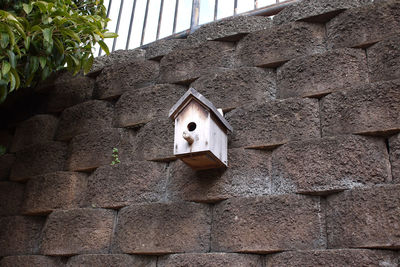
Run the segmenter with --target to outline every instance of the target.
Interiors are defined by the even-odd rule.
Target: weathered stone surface
[[[114,124],[118,127],[134,127],[148,122],[157,117],[166,117],[170,108],[174,105],[187,90],[184,86],[172,84],[158,84],[138,90],[130,91],[123,94],[117,102],[114,115]]]
[[[246,252],[257,253],[269,253],[288,250],[295,250],[316,249],[325,247],[325,227],[324,214],[321,210],[321,205],[319,197],[312,197],[296,195],[282,195],[278,196],[249,198],[233,198],[217,204],[214,208],[211,247],[212,251]]]
[[[66,266],[70,267],[81,266],[86,266],[107,267],[113,266],[116,267],[129,267],[133,266],[144,267],[156,267],[156,258],[147,257],[122,254],[88,254],[84,255],[80,255],[76,256],[70,258]]]
[[[66,255],[64,256],[79,254],[104,253],[108,253],[113,226],[115,212],[110,210],[94,209],[74,209],[72,210],[61,210],[52,212],[49,216],[45,227],[43,231],[41,253],[45,255]]]
[[[0,157],[0,182],[1,180],[5,180],[9,177],[10,171],[15,160],[15,155],[13,154],[5,154],[1,156]]]
[[[192,171],[192,169],[179,160],[171,164],[170,175],[168,186],[168,196],[171,200],[177,197],[185,200],[201,202],[215,202],[232,197],[243,196],[254,196],[270,194],[270,167],[271,153],[266,151],[252,150],[248,150],[239,148],[229,150],[228,157],[228,168],[224,170]]]
[[[400,32],[400,6],[398,0],[389,0],[384,2],[380,2],[348,10],[344,12],[327,23],[327,45],[329,48],[348,47],[365,47],[381,40],[386,37]]]
[[[67,153],[67,144],[60,142],[51,141],[49,142],[32,145],[17,152],[16,155],[16,159],[11,170],[10,180],[17,181],[24,181],[36,175],[52,172],[65,170],[64,169]]]
[[[20,212],[24,194],[24,190],[25,186],[23,184],[12,182],[0,182],[0,216],[9,215],[18,215]]]
[[[393,179],[396,183],[400,183],[400,134],[397,134],[389,139],[389,145],[390,157]]]
[[[308,194],[328,194],[359,186],[365,186],[383,183],[391,181],[390,166],[389,158],[384,140],[371,137],[352,136],[344,136],[330,137],[299,142],[292,142],[280,147],[274,151],[272,162],[272,186],[274,192],[292,192]]]
[[[50,112],[59,112],[68,107],[90,100],[92,96],[95,84],[95,80],[91,78],[82,75],[72,76],[72,74],[68,72],[60,74],[50,86],[50,89],[48,99],[46,102],[47,106],[47,110]]]
[[[388,80],[400,78],[400,49],[399,45],[400,41],[400,34],[380,42],[367,49],[370,79],[371,81]]]
[[[89,178],[88,183],[87,198],[88,204],[98,207],[109,208],[119,208],[131,204],[143,202],[152,202],[161,201],[164,197],[164,193],[167,180],[165,166],[165,164],[145,161],[137,161],[130,164],[123,163],[112,166],[104,166],[97,169]]]
[[[265,102],[275,98],[276,92],[276,73],[274,70],[249,67],[242,67],[244,68],[233,69],[209,74],[201,77],[190,85],[202,94],[214,104],[217,108],[221,108],[225,111],[254,102]]]
[[[331,249],[329,250],[321,250],[301,251],[285,252],[268,256],[267,255],[265,267],[280,266],[294,266],[292,267],[309,266],[312,262],[312,266],[325,266],[329,267],[342,266],[354,267],[363,266],[399,266],[395,252],[387,251],[359,249]]]
[[[303,0],[301,1],[289,6],[284,9],[274,17],[273,22],[275,24],[281,24],[290,22],[295,21],[304,21],[311,22],[324,23],[328,21],[340,13],[347,9],[358,7],[363,5],[372,3],[374,0],[354,0],[350,1],[346,0]]]
[[[158,161],[170,161],[175,159],[175,156],[173,155],[174,135],[174,122],[166,116],[162,118],[157,118],[148,123],[140,129],[137,135],[138,145],[138,150],[137,154],[139,159]]]
[[[97,88],[94,91],[94,98],[105,99],[115,98],[129,90],[136,90],[139,88],[145,87],[155,83],[159,75],[159,63],[155,61],[140,59],[132,61],[127,61],[122,64],[113,64],[104,68],[104,69],[96,79]]]
[[[84,194],[86,187],[86,175],[81,173],[67,172],[55,172],[33,177],[29,180],[26,186],[23,209],[24,214],[46,214],[58,209],[67,209],[76,208],[83,204]]]
[[[114,241],[115,249],[124,253],[139,254],[164,254],[182,252],[205,252],[209,250],[211,215],[208,205],[184,202],[178,203],[157,203],[134,205],[124,208],[119,212],[117,229]]]
[[[3,267],[33,267],[31,266],[40,267],[58,267],[65,266],[59,258],[46,256],[36,255],[22,255],[18,256],[8,256],[4,258],[0,261],[0,266]]]
[[[186,39],[167,39],[165,40],[159,40],[149,45],[146,49],[146,59],[157,60],[159,60],[164,56],[172,52],[173,50],[185,47],[187,42]]]
[[[124,49],[114,51],[114,52],[110,53],[110,55],[105,55],[98,57],[96,57],[93,63],[91,70],[88,75],[91,76],[97,76],[105,67],[116,64],[117,65],[122,65],[128,62],[134,61],[139,59],[143,59],[145,57],[146,51],[142,49],[138,48],[135,49],[126,50],[122,50]]]
[[[27,254],[34,254],[38,252],[39,248],[41,231],[45,221],[45,219],[40,217],[24,216],[7,216],[5,217],[0,217],[0,256],[14,255]]]
[[[179,266],[192,267],[202,266],[215,267],[222,266],[245,267],[258,267],[262,266],[262,260],[260,256],[256,255],[251,255],[231,253],[189,253],[185,254],[174,254],[160,257],[158,261],[158,267],[175,267]]]
[[[360,49],[337,49],[322,54],[318,54],[297,58],[290,61],[278,69],[277,74],[277,97],[282,98],[308,96],[320,96],[339,89],[344,89],[354,85],[368,83],[368,70],[365,52]]]
[[[160,76],[159,83],[178,83],[187,84],[193,81],[203,75],[227,68],[232,67],[233,63],[232,55],[234,48],[232,43],[211,41],[200,45],[176,50],[175,50],[163,57],[160,64]]]
[[[66,109],[62,112],[59,124],[56,135],[56,139],[64,141],[72,139],[75,136],[82,133],[89,132],[94,130],[110,128],[112,126],[113,114],[113,105],[105,101],[93,100],[91,101],[85,102]]]
[[[271,27],[271,20],[269,17],[255,16],[236,16],[234,17],[230,17],[203,25],[194,32],[187,37],[188,43],[201,43],[206,42],[211,40],[228,41],[237,41],[239,40],[248,33],[262,30],[267,29]]]
[[[339,194],[331,196],[327,198],[327,212],[326,216],[327,224],[327,228],[328,248],[334,248],[354,247],[363,248],[375,248],[396,249],[400,249],[400,227],[399,223],[400,213],[400,185],[386,185],[384,186],[377,186],[366,189],[355,189],[343,192]]]
[[[292,140],[316,138],[320,136],[320,127],[318,105],[317,99],[287,99],[285,100],[277,100],[269,102],[263,104],[251,105],[236,109],[227,114],[227,118],[234,130],[230,135],[230,142],[229,147],[240,147],[263,148],[274,147]]]
[[[325,34],[325,28],[321,25],[302,22],[297,22],[279,26],[249,34],[239,42],[236,51],[237,65],[268,67],[276,67],[291,59],[301,56],[325,52],[325,46],[324,42]]]
[[[135,158],[137,152],[135,152],[136,146],[133,140],[134,136],[128,131],[121,129],[105,129],[77,135],[73,138],[70,144],[70,154],[67,163],[67,169],[71,171],[91,171],[102,165],[110,165],[114,158],[112,157],[113,148],[118,148],[118,157],[121,162],[126,163]]]
[[[23,149],[30,145],[41,143],[53,140],[57,127],[58,123],[58,119],[54,116],[50,115],[36,115],[25,121],[21,123],[17,126],[13,140],[13,143],[10,151],[15,152]]]
[[[321,118],[322,134],[325,136],[350,133],[372,134],[387,135],[400,130],[400,96],[399,92],[400,88],[400,80],[394,80],[392,81],[375,83],[357,87],[352,89],[333,93],[325,97],[321,102]]]

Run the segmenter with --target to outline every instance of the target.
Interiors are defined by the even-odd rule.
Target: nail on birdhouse
[[[228,163],[227,154],[228,139],[227,137],[228,131],[233,131],[231,126],[224,117],[221,109],[217,110],[213,104],[193,88],[190,88],[171,109],[168,116],[175,121],[174,146],[174,155],[195,170],[200,170],[227,167]]]

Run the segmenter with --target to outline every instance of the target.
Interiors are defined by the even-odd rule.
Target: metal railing
[[[165,38],[183,38],[203,24],[239,14],[271,16],[277,13],[285,7],[300,0],[104,0],[107,10],[107,15],[111,20],[108,25],[108,29],[119,34],[118,38],[105,40],[112,52],[118,49],[131,49]],[[99,48],[98,56],[104,54]]]

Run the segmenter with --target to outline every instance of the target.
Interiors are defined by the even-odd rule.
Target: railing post
[[[137,0],[133,0],[132,12],[131,15],[129,27],[127,40],[125,49],[128,50],[131,36],[131,34],[133,23],[135,12],[136,4]]]
[[[173,30],[173,34],[177,33],[176,32],[177,19],[178,11],[179,4],[179,0],[176,0],[175,11],[174,15]]]
[[[118,34],[120,23],[122,11],[124,3],[124,0],[121,0],[120,8],[119,10],[117,22],[116,26],[115,33]],[[115,38],[113,42],[112,51],[112,52],[116,50],[115,49],[116,43],[118,38]]]
[[[150,0],[147,0],[145,12],[144,22],[143,25],[142,32],[140,45],[142,46],[144,41],[145,35],[145,33],[147,22],[148,13],[149,5]]]
[[[157,28],[156,40],[160,39],[159,38],[161,25],[162,19],[163,8],[164,4],[164,0],[161,0],[160,9]]]
[[[191,30],[197,26],[198,26],[199,22],[200,2],[199,4],[199,1],[201,0],[193,0],[192,2],[192,6],[191,19],[190,30]]]

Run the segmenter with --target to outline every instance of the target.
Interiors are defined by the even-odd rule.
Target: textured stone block
[[[227,118],[234,130],[230,135],[230,142],[229,147],[271,148],[287,142],[291,140],[297,140],[315,138],[320,136],[320,127],[318,105],[317,99],[288,99],[286,100],[278,100],[256,105],[249,105],[245,107],[236,109],[227,114]]]
[[[0,156],[0,182],[1,180],[5,180],[9,177],[10,171],[15,160],[15,155],[13,154],[5,154]]]
[[[359,84],[363,84],[368,82],[368,70],[365,52],[360,49],[339,49],[330,51],[326,53],[297,58],[290,61],[278,69],[277,74],[277,98],[283,98],[309,96],[320,96],[339,89],[346,89],[351,86]]]
[[[9,215],[17,215],[20,213],[23,199],[24,195],[24,190],[25,186],[22,184],[13,182],[0,182],[0,216]]]
[[[115,212],[110,210],[94,209],[75,209],[64,211],[66,210],[55,211],[50,214],[43,232],[42,239],[41,253],[45,255],[63,255],[67,256],[77,254],[108,253],[112,232]]]
[[[246,252],[257,253],[270,253],[288,250],[296,250],[315,249],[325,247],[325,228],[324,213],[321,209],[321,205],[319,197],[309,197],[297,195],[281,195],[276,196],[249,198],[233,198],[217,204],[214,208],[211,247],[212,251]]]
[[[56,139],[64,141],[72,139],[76,135],[97,130],[102,129],[110,128],[112,126],[113,114],[113,107],[110,103],[103,101],[96,100],[92,100],[84,103],[79,104],[64,110],[61,115],[59,124],[56,135]]]
[[[11,170],[10,180],[17,181],[24,181],[36,175],[58,171],[64,170],[67,152],[67,146],[65,143],[52,141],[49,142],[32,145],[17,152],[16,155],[16,159]]]
[[[396,183],[400,183],[400,134],[397,134],[389,139],[389,145],[390,157],[393,179]]]
[[[4,217],[0,217],[0,256],[14,255],[27,254],[34,254],[38,252],[40,243],[40,237],[43,225],[44,225],[45,219],[40,217],[16,216],[8,216]]]
[[[272,162],[272,184],[274,192],[292,192],[308,194],[328,194],[359,186],[368,186],[387,182],[391,180],[390,168],[390,164],[384,140],[371,137],[351,136],[326,137],[325,138],[299,142],[292,142],[280,147],[274,151]]]
[[[67,164],[67,169],[71,171],[91,171],[102,165],[110,165],[114,158],[112,157],[113,148],[117,148],[119,160],[124,163],[127,163],[136,157],[136,151],[135,153],[136,146],[133,140],[134,136],[132,136],[130,132],[122,129],[106,129],[104,130],[100,130],[93,132],[81,134],[74,137],[70,144],[70,155]]]
[[[122,254],[88,254],[84,255],[80,255],[76,256],[70,258],[66,266],[70,267],[81,266],[86,266],[107,267],[111,266],[122,267],[129,267],[133,266],[148,267],[156,267],[156,258],[145,257],[143,256],[138,256]]]
[[[162,58],[160,65],[160,76],[159,83],[178,83],[187,84],[201,76],[210,73],[226,68],[232,67],[233,64],[232,55],[234,48],[232,43],[224,42],[216,42],[212,41],[201,45],[175,50]]]
[[[94,98],[105,99],[115,98],[129,90],[136,90],[139,88],[145,87],[155,83],[159,75],[159,63],[155,61],[145,60],[143,59],[139,60],[128,61],[118,64],[113,64],[104,68],[104,69],[96,79],[97,87],[94,92]]]
[[[228,41],[237,41],[239,40],[248,33],[262,30],[267,29],[271,27],[271,19],[267,17],[257,16],[235,16],[216,21],[203,25],[194,32],[187,37],[188,43],[201,43],[206,42],[211,40]]]
[[[91,78],[82,75],[72,76],[72,73],[66,72],[59,75],[51,86],[51,90],[49,91],[48,100],[46,101],[47,107],[48,112],[59,112],[68,107],[90,100],[92,96],[95,84],[95,80]]]
[[[375,248],[396,249],[400,249],[400,227],[399,223],[400,213],[400,185],[387,185],[385,186],[377,186],[366,189],[355,189],[331,196],[327,198],[327,215],[326,213],[328,248],[334,248],[354,247],[359,248]]]
[[[113,52],[108,55],[104,55],[99,57],[96,57],[93,63],[91,70],[88,74],[88,76],[97,76],[104,68],[109,66],[118,64],[123,65],[124,63],[134,61],[140,59],[144,59],[146,52],[145,50],[139,48],[135,48],[137,49],[123,50],[124,49],[117,50]]]
[[[312,262],[312,266],[350,266],[354,267],[363,266],[397,266],[397,260],[396,253],[389,251],[358,249],[331,249],[329,250],[322,250],[300,251],[287,252],[271,255],[266,257],[266,267],[279,266],[309,266]]]
[[[137,161],[130,164],[123,163],[112,166],[104,166],[97,169],[89,178],[88,183],[87,198],[88,204],[98,207],[109,208],[119,208],[131,204],[143,202],[155,202],[163,200],[167,179],[166,175],[165,164],[145,161]]]
[[[400,32],[400,6],[398,0],[389,0],[384,2],[383,1],[376,3],[348,10],[344,12],[327,23],[327,44],[329,48],[348,47],[366,47],[383,39],[386,37]]]
[[[65,266],[59,258],[37,255],[22,255],[20,256],[8,256],[4,258],[0,261],[0,266],[3,267],[33,267],[31,266],[38,267],[58,267]]]
[[[276,67],[291,59],[301,56],[324,52],[325,48],[324,40],[325,36],[325,29],[323,25],[299,22],[279,26],[249,34],[239,42],[236,51],[237,65],[268,67]]]
[[[189,253],[185,254],[174,254],[166,256],[160,257],[158,261],[158,267],[172,267],[181,266],[192,267],[203,266],[214,267],[223,266],[246,267],[258,267],[262,266],[262,260],[260,256],[256,255],[251,255],[231,253]]]
[[[400,78],[400,45],[399,47],[400,39],[400,34],[390,38],[382,41],[374,45],[367,50],[369,69],[370,81],[391,80],[396,78]]]
[[[128,91],[121,96],[116,105],[114,123],[118,127],[133,127],[147,123],[156,117],[167,117],[169,110],[180,98],[187,90],[185,86],[170,84],[160,84],[144,88],[140,90]]]
[[[215,202],[232,197],[245,196],[254,196],[270,194],[270,167],[271,153],[266,151],[251,150],[239,149],[229,149],[228,158],[228,168],[225,170],[220,170],[194,171],[189,167],[180,161],[173,162],[170,166],[170,176],[168,186],[168,192],[169,198],[173,198],[177,197],[185,200],[201,202]]]
[[[311,22],[324,23],[328,21],[340,13],[347,9],[358,7],[363,5],[372,3],[374,0],[354,0],[350,1],[346,0],[303,0],[301,1],[289,6],[284,9],[274,17],[273,22],[275,24],[281,24],[290,22],[295,21],[304,21]]]
[[[168,161],[175,160],[175,156],[173,155],[174,135],[174,122],[167,117],[155,119],[148,123],[140,129],[137,135],[138,145],[138,150],[137,154],[139,159],[158,161]]]
[[[275,98],[276,90],[276,72],[270,69],[266,69],[247,67],[242,68],[227,70],[209,74],[201,77],[190,85],[202,94],[214,104],[217,108],[221,108],[225,111],[254,102],[265,102]]]
[[[322,134],[325,136],[350,133],[387,135],[400,130],[400,96],[399,92],[400,88],[400,80],[394,80],[392,81],[375,83],[357,87],[352,89],[333,93],[325,97],[321,102],[321,118]]]
[[[55,172],[33,177],[28,182],[26,186],[23,209],[24,214],[46,214],[58,209],[67,209],[76,208],[83,204],[84,197],[84,193],[86,189],[86,175],[81,173],[67,172]]]
[[[11,148],[11,152],[15,152],[23,149],[30,145],[41,143],[53,140],[57,127],[58,123],[58,119],[54,116],[50,115],[36,115],[25,121],[21,123],[17,126],[13,140],[13,143]]]
[[[146,59],[157,60],[159,60],[166,55],[172,52],[173,50],[178,49],[185,47],[187,42],[186,39],[167,39],[165,40],[158,40],[155,42],[149,45],[146,49],[146,56],[145,54]]]
[[[117,229],[114,241],[114,250],[132,254],[164,254],[182,252],[205,252],[209,250],[211,218],[209,207],[207,205],[184,202],[179,203],[154,203],[150,204],[134,205],[124,208],[119,212]]]

